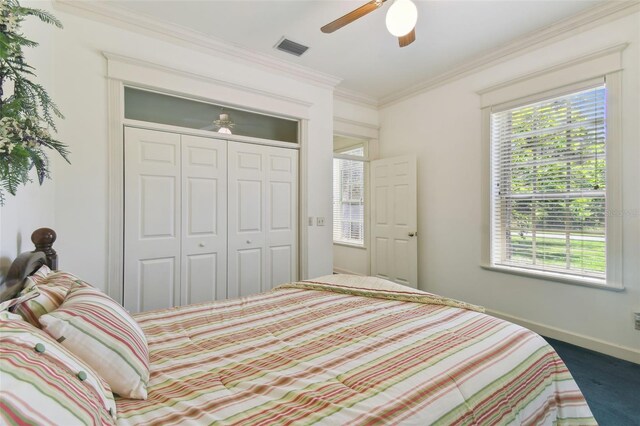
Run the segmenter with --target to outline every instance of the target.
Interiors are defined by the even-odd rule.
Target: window
[[[128,87],[124,88],[124,114],[126,119],[149,122],[222,133],[216,122],[222,114],[226,114],[231,123],[234,135],[245,136],[292,143],[299,143],[299,122],[295,120],[273,116],[185,98],[181,97]],[[228,129],[226,134],[230,134],[232,130]]]
[[[364,167],[364,150],[363,146],[340,152],[337,156],[343,158],[334,158],[333,163],[333,242],[364,245],[364,194],[365,190]]]
[[[580,280],[604,283],[607,275],[607,208],[608,204],[607,171],[607,87],[603,83],[571,93],[504,109],[493,109],[490,116],[491,128],[491,265],[547,274],[555,274]]]

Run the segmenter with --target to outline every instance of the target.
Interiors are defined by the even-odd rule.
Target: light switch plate
[[[317,217],[316,222],[317,222],[317,226],[324,226],[325,224],[325,218],[323,217]]]
[[[308,220],[308,224],[309,226],[313,226],[314,224],[314,219],[313,217],[309,217]]]

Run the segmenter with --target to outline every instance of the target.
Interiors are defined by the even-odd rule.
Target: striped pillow
[[[114,425],[116,417],[116,405],[109,385],[90,367],[67,350],[45,333],[22,320],[2,320],[0,326],[0,424],[70,425],[74,424],[95,425]]]
[[[7,300],[1,303],[0,304],[0,312],[5,311],[12,311],[18,305],[25,302],[37,297],[39,293],[33,286],[30,291],[29,291],[24,294],[20,294],[16,297],[12,299]]]
[[[12,313],[7,310],[0,310],[0,320],[13,320],[24,321],[22,317],[20,315]]]
[[[39,277],[43,278],[45,277],[53,272],[46,264],[43,264],[37,271],[30,276],[35,277]]]
[[[64,301],[57,310],[40,317],[40,322],[47,333],[90,365],[108,382],[114,392],[123,398],[146,399],[149,376],[149,362],[147,342],[144,334],[134,319],[125,311],[123,307],[101,291],[91,287],[74,286],[69,291]]]
[[[29,300],[19,303],[13,308],[13,312],[19,314],[27,321],[36,327],[41,328],[39,318],[43,315],[53,311],[61,305],[67,293],[72,285],[85,286],[90,286],[72,274],[60,271],[52,272],[46,265],[41,268],[33,275],[27,278],[27,282],[19,295],[25,294],[31,291],[37,291],[39,295]]]
[[[15,298],[4,301],[0,304],[0,312],[6,312],[3,316],[8,316],[10,310],[12,313],[15,307],[34,298],[36,298],[39,294],[34,282],[30,278],[32,277],[26,277],[22,284],[22,290],[17,294]],[[44,264],[34,275],[40,275],[49,273],[50,269]]]

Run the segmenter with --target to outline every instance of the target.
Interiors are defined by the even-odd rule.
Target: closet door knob
[[[205,247],[206,244],[204,242],[200,242],[199,245],[199,247]]]
[[[247,245],[248,244],[251,244],[251,240],[246,240]]]

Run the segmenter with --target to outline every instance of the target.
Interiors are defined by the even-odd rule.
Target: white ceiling
[[[177,25],[266,54],[342,78],[340,87],[380,99],[443,73],[458,65],[499,47],[518,37],[535,31],[601,3],[597,0],[571,0],[551,1],[527,0],[493,1],[433,1],[415,0],[419,15],[416,30],[417,40],[408,47],[399,49],[397,39],[389,34],[385,26],[385,15],[391,1],[357,21],[331,34],[324,34],[319,30],[321,26],[364,4],[367,0],[317,0],[261,1],[119,0],[109,4],[131,10],[165,22]],[[301,58],[278,51],[273,48],[283,35],[310,48]]]

